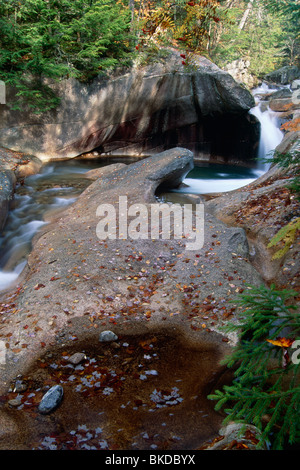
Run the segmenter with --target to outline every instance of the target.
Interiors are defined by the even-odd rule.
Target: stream
[[[27,263],[27,257],[31,249],[31,241],[40,228],[47,223],[45,219],[47,214],[72,204],[83,190],[92,182],[83,176],[89,170],[120,161],[124,163],[131,163],[133,159],[121,157],[104,160],[84,160],[76,159],[68,161],[45,164],[40,173],[26,178],[23,184],[18,184],[12,206],[3,232],[0,238],[0,290],[4,290],[12,286],[17,280]],[[259,162],[255,169],[218,164],[204,163],[197,166],[185,177],[182,187],[172,192],[195,194],[204,194],[229,191],[249,184],[267,171],[267,166]],[[258,89],[252,91],[256,101],[256,106],[249,112],[257,117],[261,124],[261,134],[258,158],[263,158],[276,148],[284,136],[279,128],[279,124],[273,112],[268,107],[261,97],[277,89],[271,90],[263,83]]]
[[[261,176],[267,171],[269,166],[261,161],[271,154],[281,141],[283,136],[278,119],[275,112],[271,111],[263,97],[267,94],[277,91],[277,89],[271,89],[264,83],[259,87],[252,91],[257,105],[249,111],[253,115],[258,119],[261,124],[261,133],[257,158],[258,160],[256,168],[250,168],[238,167],[231,165],[204,163],[194,168],[187,176],[183,182],[184,186],[175,191],[193,194],[206,194],[230,191],[240,188],[249,184]]]

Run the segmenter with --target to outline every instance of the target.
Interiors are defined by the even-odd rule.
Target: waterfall
[[[271,110],[266,101],[264,101],[264,95],[278,91],[275,89],[270,89],[264,82],[261,86],[252,91],[256,101],[256,106],[250,110],[250,113],[258,119],[261,125],[261,131],[259,144],[258,159],[264,159],[267,157],[271,157],[277,147],[283,139],[283,133],[280,129],[280,125],[276,113]],[[268,170],[269,166],[269,163],[258,162],[258,169],[264,172]]]
[[[81,190],[73,186],[89,168],[82,168],[71,163],[69,166],[51,165],[45,166],[39,174],[34,175],[27,177],[24,186],[19,185],[14,196],[13,206],[8,215],[5,227],[2,234],[0,234],[0,292],[12,286],[19,277],[27,263],[27,256],[31,249],[31,243],[34,236],[46,223],[44,219],[44,214],[66,207],[75,201]]]
[[[277,91],[280,87],[270,89],[267,84],[264,83],[252,92],[256,102],[256,106],[250,110],[250,113],[256,117],[261,124],[261,128],[258,155],[258,163],[256,168],[249,169],[223,165],[204,164],[199,166],[190,172],[184,180],[184,184],[178,189],[172,191],[172,193],[176,192],[198,194],[220,193],[237,189],[247,185],[254,181],[268,170],[270,165],[269,163],[264,163],[263,159],[272,157],[272,154],[283,138],[283,133],[280,129],[280,123],[275,112],[270,109],[266,96]]]

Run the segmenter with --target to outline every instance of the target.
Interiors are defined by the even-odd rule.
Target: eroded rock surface
[[[248,260],[247,242],[240,228],[228,227],[209,214],[205,214],[204,245],[197,250],[186,250],[186,239],[151,239],[137,240],[131,239],[101,240],[97,238],[96,229],[99,219],[96,214],[98,206],[105,203],[115,205],[118,209],[119,196],[128,196],[128,206],[134,203],[142,203],[148,208],[152,204],[158,204],[155,198],[156,188],[162,184],[177,184],[193,166],[193,154],[186,149],[173,149],[120,169],[97,179],[85,190],[74,204],[51,221],[36,238],[18,289],[15,293],[10,292],[2,299],[6,306],[2,321],[1,336],[6,344],[6,366],[1,368],[2,376],[8,380],[26,367],[31,360],[55,345],[75,337],[99,333],[112,323],[116,325],[116,335],[125,328],[134,328],[140,323],[145,326],[171,323],[188,326],[191,331],[200,331],[210,341],[220,344],[222,336],[213,332],[226,319],[233,315],[235,309],[229,300],[245,289],[246,283],[261,283],[261,278]],[[3,379],[2,385],[5,389],[7,383]]]
[[[274,254],[283,247],[283,243],[268,249],[269,242],[280,229],[299,216],[299,201],[297,195],[288,188],[298,172],[297,166],[291,166],[287,168],[282,168],[274,165],[266,173],[251,184],[234,191],[222,194],[207,202],[207,209],[219,219],[230,226],[239,227],[245,230],[248,242],[251,262],[261,274],[266,283],[274,283],[280,288],[300,290],[299,273],[299,237],[296,237],[284,257],[273,258]],[[299,131],[286,133],[281,143],[277,146],[276,151],[280,153],[299,153],[300,147]]]
[[[61,99],[61,103],[57,110],[39,116],[23,111],[14,112],[2,105],[0,116],[0,145],[16,150],[30,153],[44,160],[73,157],[97,149],[99,154],[131,155],[144,155],[148,156],[173,147],[180,146],[192,150],[195,156],[205,160],[235,161],[251,159],[258,136],[257,125],[247,113],[254,103],[251,93],[237,82],[228,74],[203,57],[195,57],[195,68],[188,73],[181,63],[179,53],[172,53],[166,60],[150,66],[133,68],[125,74],[107,79],[100,78],[88,86],[71,79],[52,84]]]

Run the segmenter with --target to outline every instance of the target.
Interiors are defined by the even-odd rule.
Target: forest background
[[[176,0],[28,0],[0,0],[0,79],[16,90],[15,98],[9,106],[19,109],[26,104],[36,112],[46,111],[57,106],[59,101],[45,79],[59,79],[71,77],[87,83],[100,75],[108,76],[117,69],[130,67],[135,63],[144,64],[166,59],[170,47],[180,50],[182,62],[188,68],[190,64],[189,57],[193,52],[205,56],[222,68],[236,59],[246,59],[250,65],[249,72],[259,78],[283,65],[299,65],[300,51],[299,30],[300,5],[298,0],[200,0],[196,1]]]

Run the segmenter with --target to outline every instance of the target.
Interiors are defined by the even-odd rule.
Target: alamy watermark
[[[204,241],[204,204],[183,204],[156,203],[147,205],[140,203],[133,204],[128,206],[127,196],[120,196],[117,206],[110,204],[100,204],[97,209],[96,215],[102,218],[97,225],[96,231],[97,237],[101,240],[131,239],[136,240],[140,239],[163,240],[187,240],[185,247],[188,250],[199,250],[203,247]]]
[[[6,362],[6,347],[5,342],[1,340],[0,343],[0,366],[5,364]]]
[[[300,362],[300,339],[298,339],[293,342],[291,346],[292,349],[296,349],[296,351],[292,354],[291,358],[291,362],[294,364],[299,364]]]
[[[4,82],[0,80],[0,104],[6,104],[6,87],[5,82]]]

